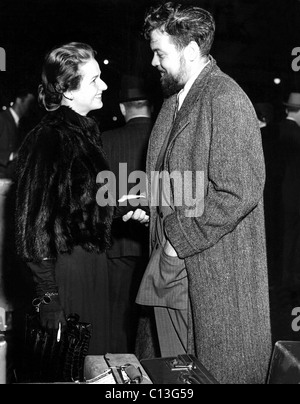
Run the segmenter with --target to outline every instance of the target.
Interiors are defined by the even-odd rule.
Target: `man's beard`
[[[164,76],[162,76],[161,80],[161,84],[164,97],[168,98],[177,93],[184,87],[184,84],[178,82],[178,78],[171,75],[165,72]]]
[[[185,75],[185,63],[182,57],[180,60],[180,69],[177,75],[175,76],[172,75],[166,72],[161,78],[161,83],[163,94],[165,98],[168,98],[177,93],[184,88],[185,83],[184,79]]]

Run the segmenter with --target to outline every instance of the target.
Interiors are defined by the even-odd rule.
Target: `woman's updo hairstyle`
[[[60,107],[63,95],[64,92],[78,89],[82,78],[79,72],[79,66],[96,57],[96,52],[87,44],[75,42],[72,42],[55,48],[46,55],[43,66],[42,75],[42,82],[39,87],[39,94],[38,101],[47,111],[52,111]]]

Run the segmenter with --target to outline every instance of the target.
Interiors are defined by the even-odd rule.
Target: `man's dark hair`
[[[214,39],[215,27],[215,22],[213,16],[207,11],[199,7],[189,5],[185,5],[173,2],[168,2],[158,6],[150,8],[145,17],[143,31],[146,39],[150,39],[150,35],[153,30],[157,29],[170,35],[178,49],[182,49],[188,45],[191,41],[195,41],[199,45],[202,56],[208,56]]]
[[[27,95],[32,94],[36,93],[35,92],[33,89],[26,87],[22,87],[17,89],[14,91],[14,99],[20,98],[23,99],[27,97]]]

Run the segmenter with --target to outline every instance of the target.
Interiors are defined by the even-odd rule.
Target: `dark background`
[[[151,89],[157,112],[162,100],[158,73],[151,66],[152,55],[148,44],[140,34],[145,10],[155,2],[151,0],[0,0],[0,46],[6,50],[6,71],[0,72],[0,106],[8,106],[12,100],[14,89],[29,85],[35,94],[39,83],[42,64],[45,53],[55,46],[68,41],[80,41],[89,43],[97,51],[103,80],[109,85],[103,96],[104,106],[101,110],[93,112],[98,119],[101,131],[123,124],[118,104],[118,94],[121,77],[125,73],[143,75]],[[300,0],[182,0],[183,3],[196,4],[212,12],[216,20],[217,30],[214,44],[211,53],[222,70],[234,78],[246,92],[253,103],[268,102],[275,107],[275,119],[280,120],[284,114],[283,102],[291,91],[300,91],[300,72],[292,71],[292,50],[300,45]],[[293,319],[291,315],[292,308],[300,305],[300,299],[294,302],[287,291],[271,287],[270,291],[271,311],[273,341],[299,339],[299,333],[292,332],[291,323]],[[26,283],[21,281],[20,288],[16,284],[16,266],[10,275],[14,288],[12,298],[17,296],[20,301],[28,295]],[[38,122],[43,113],[37,106],[31,124]],[[282,81],[277,86],[274,82],[275,77]],[[111,62],[107,65],[102,64],[105,59]]]
[[[0,0],[0,46],[6,50],[6,72],[0,72],[0,104],[6,106],[11,99],[12,89],[30,84],[35,92],[38,84],[44,55],[53,46],[69,41],[80,41],[90,43],[97,51],[103,79],[108,85],[108,89],[104,94],[104,108],[96,113],[102,130],[121,124],[117,95],[122,74],[127,73],[143,75],[152,90],[157,111],[161,102],[161,95],[158,75],[151,65],[151,54],[149,46],[140,33],[142,26],[145,10],[156,2],[151,0]],[[253,102],[270,102],[274,105],[278,118],[283,112],[282,103],[290,91],[300,91],[300,72],[293,72],[291,65],[294,58],[291,51],[296,47],[300,47],[300,0],[182,0],[182,3],[196,4],[212,12],[216,20],[217,30],[214,44],[211,53],[223,70],[234,78],[245,90]],[[278,85],[274,84],[274,78],[280,78],[282,82]],[[102,63],[105,58],[111,62],[106,66]]]

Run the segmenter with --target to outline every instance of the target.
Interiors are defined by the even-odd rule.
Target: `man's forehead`
[[[153,48],[155,49],[157,48],[175,46],[172,40],[172,37],[164,31],[162,32],[161,30],[155,29],[157,30],[152,31],[151,36],[150,43],[152,50]]]

